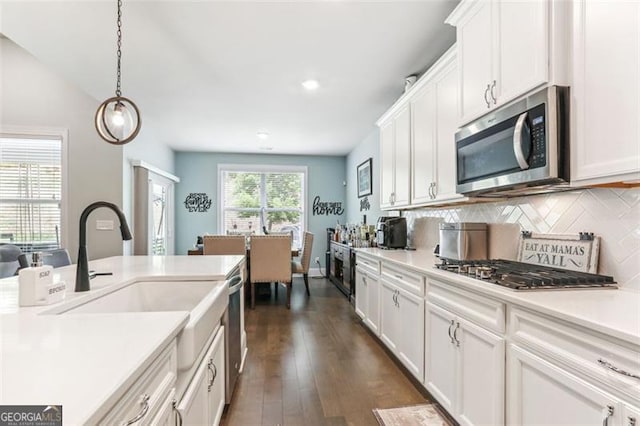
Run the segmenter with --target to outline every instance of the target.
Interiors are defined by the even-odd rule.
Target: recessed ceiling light
[[[317,80],[309,79],[311,80],[307,80],[301,83],[304,88],[309,91],[313,91],[318,89],[319,87],[319,83]]]
[[[257,132],[257,137],[261,139],[265,140],[269,138],[269,133],[264,131],[261,131]]]

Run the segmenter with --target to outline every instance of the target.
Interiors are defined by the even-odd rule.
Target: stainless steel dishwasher
[[[241,326],[241,302],[243,282],[241,276],[234,276],[227,281],[229,290],[229,302],[223,318],[223,323],[225,326],[225,348],[226,370],[225,385],[226,404],[230,403],[234,388],[237,380],[242,359],[241,346],[241,337],[242,333]]]

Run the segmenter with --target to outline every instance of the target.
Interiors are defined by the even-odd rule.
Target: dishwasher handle
[[[229,295],[231,295],[235,293],[241,289],[243,285],[242,278],[240,275],[236,275],[226,281],[225,284],[229,289]]]

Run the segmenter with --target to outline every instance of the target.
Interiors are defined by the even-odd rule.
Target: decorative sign
[[[362,196],[372,195],[372,159],[370,158],[357,166],[357,179],[358,197],[364,197]]]
[[[582,272],[597,273],[598,269],[599,238],[591,233],[580,233],[580,235],[536,234],[524,232],[521,237],[517,260],[525,263],[534,264]]]
[[[185,206],[189,212],[205,212],[209,210],[212,204],[212,200],[208,196],[206,193],[190,193],[186,198],[184,202]]]
[[[366,196],[360,200],[360,211],[366,211],[370,210],[370,206],[371,208],[368,198]]]
[[[320,196],[315,196],[313,203],[312,215],[341,215],[344,213],[344,209],[342,207],[342,202],[320,202]]]

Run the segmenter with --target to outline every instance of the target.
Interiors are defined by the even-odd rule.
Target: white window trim
[[[36,139],[45,137],[54,138],[59,138],[61,141],[61,174],[62,182],[61,195],[62,199],[61,206],[61,224],[60,243],[61,247],[69,247],[69,225],[68,208],[69,202],[68,198],[69,194],[68,189],[68,128],[25,126],[20,126],[0,125],[0,136],[5,137],[28,138]]]
[[[257,173],[274,172],[294,172],[303,173],[303,195],[302,199],[303,207],[303,221],[302,232],[306,231],[308,227],[308,166],[278,165],[246,164],[218,164],[217,179],[218,177],[218,188],[216,200],[217,202],[217,213],[218,217],[217,224],[218,234],[223,233],[224,227],[224,215],[222,197],[224,190],[223,172],[232,171],[257,172]]]

